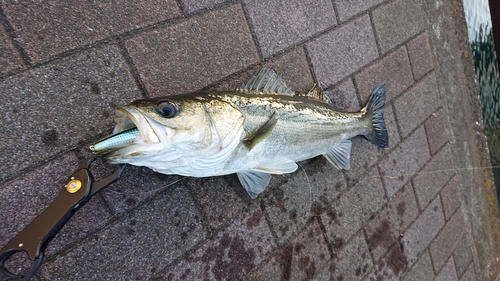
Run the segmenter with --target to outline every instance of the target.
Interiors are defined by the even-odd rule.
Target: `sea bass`
[[[109,150],[103,159],[114,164],[128,164],[148,167],[160,173],[199,177],[218,176],[236,173],[242,185],[253,199],[268,186],[272,174],[293,173],[297,168],[297,162],[322,155],[338,169],[350,169],[351,138],[361,134],[378,146],[384,148],[388,146],[388,136],[384,122],[385,84],[381,83],[373,92],[367,104],[360,112],[352,113],[335,110],[327,93],[318,82],[306,95],[296,95],[272,69],[264,68],[237,90],[229,92],[198,92],[139,100],[116,110],[115,117],[116,125],[112,136],[91,146],[92,151]]]

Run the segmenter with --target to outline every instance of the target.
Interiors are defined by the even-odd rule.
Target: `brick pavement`
[[[317,81],[323,81],[335,96],[334,101],[339,108],[355,112],[364,105],[374,87],[382,81],[387,82],[386,122],[390,137],[388,149],[378,149],[361,136],[354,139],[350,171],[337,171],[322,157],[303,162],[294,174],[273,177],[270,186],[255,201],[249,198],[234,175],[201,179],[161,175],[145,168],[129,167],[121,179],[79,211],[53,241],[47,251],[47,258],[37,275],[36,280],[197,280],[487,280],[496,277],[498,266],[491,257],[495,257],[495,225],[490,226],[487,214],[476,222],[471,220],[483,199],[468,196],[483,186],[470,186],[461,171],[452,169],[466,163],[478,163],[455,152],[470,144],[480,146],[472,135],[462,143],[456,140],[467,126],[453,126],[445,87],[453,77],[443,70],[449,54],[441,51],[440,25],[449,13],[462,13],[457,2],[398,0],[346,1],[236,1],[206,0],[104,2],[31,2],[6,0],[1,3],[0,23],[0,115],[2,119],[0,149],[0,246],[4,244],[49,204],[79,160],[89,154],[88,144],[111,131],[113,109],[138,98],[158,96],[196,90],[233,90],[265,65],[274,67],[292,89],[304,93]],[[99,162],[94,168],[97,174],[109,172],[110,166]],[[473,229],[487,224],[481,240]],[[487,174],[476,171],[474,176],[491,180]],[[463,28],[463,18],[458,17],[457,29]],[[470,54],[461,58],[470,67]],[[451,46],[461,50],[462,46],[456,42]],[[435,6],[444,5],[441,13]]]

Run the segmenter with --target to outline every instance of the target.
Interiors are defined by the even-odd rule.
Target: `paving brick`
[[[420,257],[416,262],[411,270],[400,279],[403,281],[429,281],[433,280],[434,276],[434,271],[432,265],[430,256],[428,251],[426,250]]]
[[[144,201],[155,196],[155,195],[164,190],[176,186],[185,184],[184,182],[177,184],[180,181],[186,181],[180,176],[171,176],[157,173],[150,169],[145,167],[127,166],[119,181],[114,184],[103,191],[103,196],[113,215],[118,216],[136,207]]]
[[[255,47],[244,15],[240,5],[231,5],[219,10],[194,16],[177,24],[161,29],[156,29],[142,33],[126,41],[126,45],[142,80],[151,96],[163,96],[177,94],[188,91],[198,90],[246,67],[251,64],[259,62],[259,56]]]
[[[438,94],[438,88],[435,73],[432,73],[425,78],[401,96],[397,98],[394,102],[396,113],[402,136],[404,138],[425,120],[434,112],[437,111],[440,105],[440,100]]]
[[[249,209],[236,219],[228,228],[221,232],[166,272],[157,280],[195,280],[200,279],[223,280],[236,280],[249,273],[251,269],[267,257],[276,246],[272,238],[271,232],[261,211],[257,204],[253,204]]]
[[[431,115],[425,122],[425,127],[429,144],[429,147],[432,155],[438,151],[448,140],[448,134],[445,122],[444,116],[443,109],[439,109],[439,110]]]
[[[370,255],[368,247],[364,238],[362,232],[358,232],[350,241],[348,241],[343,250],[336,253],[336,257],[324,268],[318,273],[316,280],[361,280],[371,269],[373,265]]]
[[[2,198],[2,202],[0,206],[0,248],[4,245],[11,239],[37,216],[54,200],[64,186],[65,182],[77,167],[77,158],[72,154],[66,154],[38,168],[38,169],[3,184],[0,189],[0,198]]]
[[[100,196],[94,196],[88,203],[75,213],[75,214],[53,239],[46,250],[46,258],[48,258],[52,255],[64,249],[69,247],[82,240],[90,234],[103,227],[112,219],[112,215],[104,202]]]
[[[43,61],[60,53],[102,40],[108,37],[166,20],[181,15],[177,4],[175,0],[161,1],[156,0],[140,1],[122,1],[118,3],[111,1],[104,1],[97,3],[82,1],[61,2],[57,1],[49,3],[18,1],[3,1],[2,8],[20,40],[20,43],[32,61],[38,62]]]
[[[352,139],[353,147],[351,151],[351,166],[350,170],[345,170],[344,173],[346,174],[349,186],[351,186],[355,184],[376,164],[377,160],[381,158],[387,150],[379,148],[365,138],[360,136]],[[396,122],[391,108],[390,106],[385,108],[384,117],[389,136],[389,148],[395,146],[399,141],[399,136],[397,132]]]
[[[443,188],[440,193],[446,220],[448,220],[455,211],[461,204],[460,191],[458,187],[458,181],[456,176],[453,176],[452,178]]]
[[[316,39],[306,44],[307,50],[317,79],[329,86],[334,84],[376,59],[378,56],[375,39],[369,16],[363,16],[332,31],[327,33]]]
[[[372,7],[385,1],[386,0],[336,0],[335,3],[339,16],[340,21],[344,21],[357,14],[364,12]]]
[[[454,281],[458,280],[456,273],[454,264],[453,257],[450,257],[445,265],[437,275],[434,281]]]
[[[331,240],[334,245],[334,252],[339,249],[341,245],[345,243],[350,237],[360,229],[362,225],[386,203],[385,193],[377,170],[375,169],[368,174],[357,184],[340,196],[338,200],[332,202],[328,206],[326,213],[321,215],[326,231]]]
[[[0,249],[17,234],[22,230],[52,202],[63,188],[66,180],[73,173],[77,166],[77,159],[72,153],[61,156],[31,172],[25,174],[1,185],[0,190],[0,198],[2,198],[0,205]],[[26,267],[21,266],[28,260],[27,255],[22,254],[18,260],[15,256],[9,258],[6,264],[9,269],[14,273],[21,273],[24,271],[18,269]],[[60,241],[53,240],[52,244],[61,247]]]
[[[178,188],[170,191],[164,192],[151,201],[116,221],[112,224],[83,241],[78,245],[51,261],[47,261],[41,269],[42,276],[48,280],[127,280],[150,279],[159,271],[202,240],[205,236],[201,221],[201,217],[193,201],[184,189]]]
[[[335,168],[322,157],[317,157],[307,163],[303,162],[297,171],[290,175],[274,176],[268,189],[263,195],[263,205],[267,214],[272,227],[278,238],[278,244],[283,246],[287,244],[286,242],[297,235],[304,227],[309,220],[311,216],[320,214],[328,211],[329,207],[337,196],[348,188],[347,187],[341,172]]]
[[[476,273],[475,274],[474,264],[472,261],[467,268],[466,272],[460,277],[460,281],[473,281],[477,280]]]
[[[229,175],[231,176],[202,178],[190,178],[186,181],[186,185],[192,186],[196,197],[197,197],[201,207],[206,214],[210,227],[214,229],[218,228],[223,223],[234,216],[238,212],[247,206],[251,201],[251,199],[241,185],[235,175]]]
[[[420,215],[404,234],[401,241],[408,263],[408,267],[411,267],[417,261],[419,256],[424,252],[427,247],[438,233],[445,223],[442,207],[439,198],[435,198],[429,205]]]
[[[380,172],[384,182],[387,194],[390,198],[416,174],[430,158],[427,142],[424,129],[421,127],[397,146],[388,156],[379,163]]]
[[[387,205],[370,220],[365,228],[368,244],[375,261],[377,261],[387,252],[389,248],[400,236],[404,231],[413,221],[417,217],[419,212],[413,189],[410,183],[409,183],[401,189]]]
[[[332,88],[328,89],[328,91],[331,95],[330,94],[330,98],[333,104],[337,109],[350,112],[358,112],[361,108],[358,101],[355,88],[352,79],[347,79],[347,80],[336,86]]]
[[[401,276],[406,270],[406,261],[405,257],[401,251],[399,243],[395,243],[390,249],[386,256],[377,263],[373,268],[371,272],[364,280],[368,281],[385,280],[392,280],[399,281]]]
[[[314,1],[310,0],[306,1],[295,0],[289,1],[282,0],[276,1],[268,1],[247,0],[243,1],[250,23],[255,33],[256,38],[264,59],[268,57],[298,43],[315,34],[336,25],[336,19],[331,1]]]
[[[380,7],[372,12],[374,23],[382,53],[384,53],[424,30],[426,26],[426,19],[424,11],[421,5],[420,1],[408,0],[397,0],[399,1],[394,1]]]
[[[246,281],[255,280],[314,280],[319,269],[324,268],[331,259],[324,237],[319,224],[317,220],[313,220],[294,240],[282,249],[268,262],[260,269],[249,274],[245,279]]]
[[[439,234],[430,245],[430,252],[433,262],[435,272],[438,272],[452,254],[461,241],[465,236],[466,232],[466,228],[463,214],[461,210],[458,210],[449,221],[448,221]]]
[[[0,82],[0,119],[4,125],[0,127],[0,135],[6,136],[0,144],[0,177],[4,177],[18,170],[39,164],[46,159],[75,147],[114,125],[112,115],[117,105],[123,105],[142,96],[131,76],[130,71],[118,48],[113,45],[106,45],[29,70],[18,75],[10,76]]]
[[[276,71],[277,74],[282,76],[282,78],[286,85],[296,93],[304,94],[308,92],[312,87],[314,83],[304,49],[301,47],[297,47],[279,56],[273,58],[263,63],[250,67],[243,71],[224,79],[220,82],[212,86],[205,88],[205,90],[216,91],[231,91],[239,88],[242,84],[247,82],[251,77],[257,75],[264,65],[265,66]]]
[[[409,57],[405,47],[404,46],[380,59],[373,64],[365,68],[355,75],[355,80],[360,92],[361,99],[363,104],[367,102],[374,89],[382,82],[386,82],[386,103],[390,101],[412,85],[414,81],[412,75]]]
[[[284,54],[267,61],[266,65],[273,68],[280,75],[281,75],[287,86],[291,88],[294,92],[303,94],[308,92],[312,87],[314,83],[305,51],[303,47],[297,47]]]
[[[432,53],[427,32],[425,32],[420,35],[411,41],[406,44],[412,66],[413,73],[415,80],[419,80],[423,75],[430,71],[434,68],[433,64]]]
[[[449,169],[450,161],[452,157],[451,153],[451,149],[449,145],[447,145],[432,158],[421,171],[417,174],[413,180],[414,188],[421,211],[434,198],[454,175],[454,171]]]
[[[468,241],[467,236],[465,236],[456,248],[454,252],[453,253],[453,258],[455,262],[456,271],[458,276],[463,276],[464,272],[468,271],[469,266],[471,263],[473,258],[470,244]]]
[[[5,31],[3,27],[0,24],[0,75],[5,74],[10,71],[24,67],[23,66],[23,62],[21,57],[19,53],[12,44],[11,39]]]
[[[219,4],[226,2],[228,0],[180,0],[180,2],[182,6],[184,11],[188,13],[193,13],[204,9],[211,8]]]

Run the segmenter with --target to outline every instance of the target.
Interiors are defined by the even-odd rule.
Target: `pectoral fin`
[[[324,155],[328,161],[336,167],[336,168],[341,169],[349,170],[350,168],[350,154],[352,143],[350,140],[342,140],[342,141],[338,143]]]
[[[266,121],[263,125],[250,135],[246,137],[243,141],[245,146],[250,150],[259,142],[269,134],[278,120],[278,116],[277,118],[276,113],[275,111],[271,116],[268,121]]]
[[[251,198],[254,199],[266,188],[270,181],[271,175],[266,173],[254,171],[246,171],[237,173],[237,175],[243,187],[244,187]]]

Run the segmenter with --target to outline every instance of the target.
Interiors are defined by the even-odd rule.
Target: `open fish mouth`
[[[155,144],[160,143],[160,140],[152,125],[153,121],[143,115],[136,109],[130,106],[126,106],[115,111],[115,119],[116,125],[112,135],[102,139],[91,145],[90,149],[95,152],[117,149],[134,144]]]

